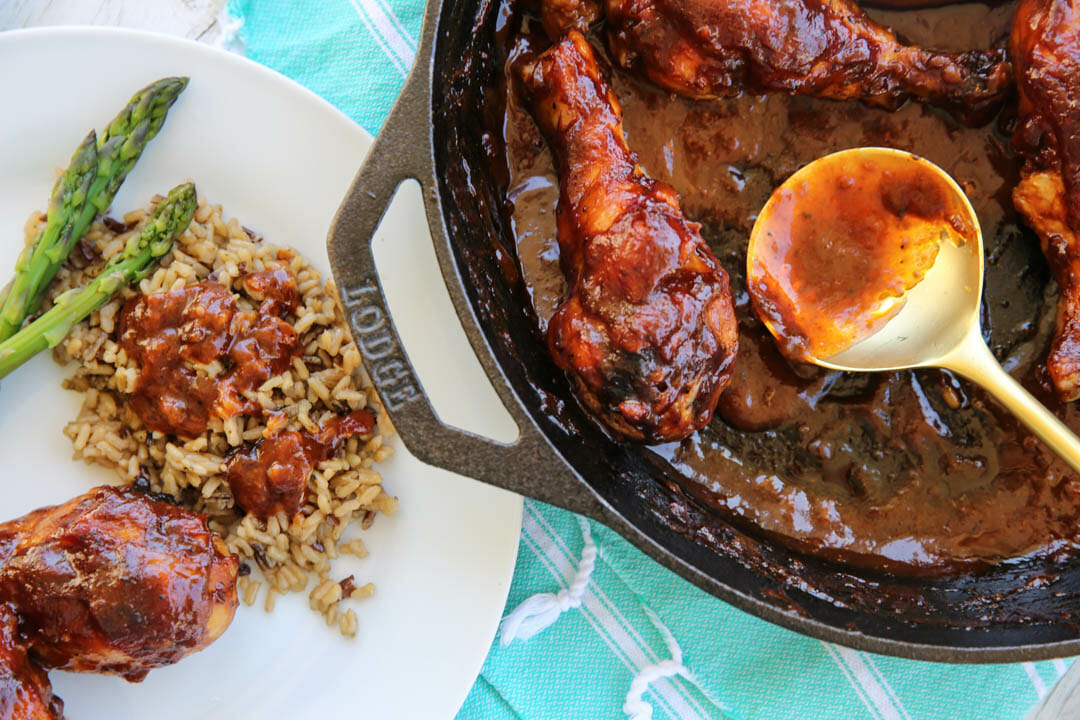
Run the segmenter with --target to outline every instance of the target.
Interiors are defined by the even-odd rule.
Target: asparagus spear
[[[86,200],[92,184],[98,173],[98,152],[96,131],[91,130],[74,153],[67,169],[58,179],[51,194],[45,226],[32,243],[24,248],[17,261],[15,268],[16,278],[3,291],[3,302],[0,317],[6,316],[7,299],[27,282],[34,257],[41,248],[49,248],[66,245],[73,233],[73,227]],[[12,315],[12,319],[16,321],[16,328],[23,318]],[[0,319],[0,333],[5,323]],[[0,340],[7,336],[0,334]]]
[[[194,185],[189,182],[176,187],[156,207],[139,234],[131,237],[122,251],[110,260],[101,273],[82,289],[72,289],[57,297],[52,308],[37,319],[0,344],[0,378],[4,377],[30,358],[45,349],[54,347],[69,333],[73,326],[101,307],[118,290],[125,285],[142,279],[150,272],[157,260],[169,252],[174,242],[188,227],[198,203]]]
[[[72,201],[50,209],[45,231],[23,254],[16,266],[16,275],[0,309],[0,342],[17,332],[25,318],[38,310],[48,286],[64,261],[98,214],[107,210],[120,186],[137,161],[146,145],[158,132],[170,107],[187,85],[188,78],[164,78],[138,91],[96,140],[96,172],[82,191],[71,194]],[[73,169],[69,169],[57,184],[58,189]]]

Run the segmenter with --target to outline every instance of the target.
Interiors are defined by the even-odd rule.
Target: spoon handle
[[[1080,439],[1049,410],[1026,390],[1001,366],[983,340],[979,330],[976,326],[958,347],[940,362],[941,366],[954,371],[981,385],[1028,427],[1038,437],[1076,471],[1080,473]]]

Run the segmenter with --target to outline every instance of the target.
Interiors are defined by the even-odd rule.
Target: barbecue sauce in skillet
[[[1054,301],[1045,264],[1027,262],[1035,237],[1021,226],[1009,198],[1020,167],[1007,139],[1012,107],[983,127],[968,128],[936,109],[910,102],[894,113],[859,105],[790,97],[745,95],[714,101],[685,101],[617,69],[610,77],[623,108],[628,141],[646,172],[678,189],[686,216],[703,223],[702,233],[731,277],[740,327],[740,348],[731,382],[710,425],[682,442],[652,448],[681,474],[682,490],[715,512],[806,552],[863,566],[913,574],[938,574],[966,570],[1075,541],[1080,523],[1080,480],[982,391],[945,371],[931,370],[883,374],[845,374],[787,362],[751,308],[745,280],[746,247],[753,221],[774,188],[803,164],[842,148],[878,145],[910,150],[945,168],[964,189],[980,217],[987,256],[983,321],[993,350],[1006,367],[1073,429],[1080,429],[1080,411],[1055,400],[1042,368],[1053,325]],[[554,224],[559,183],[545,144],[509,81],[489,91],[504,94],[506,200],[519,262],[541,332],[565,293]],[[1002,6],[964,5],[917,11],[870,11],[909,41],[947,50],[987,47],[1007,34],[1015,3]],[[510,0],[504,0],[499,41],[510,62],[520,52],[542,50],[547,43]]]

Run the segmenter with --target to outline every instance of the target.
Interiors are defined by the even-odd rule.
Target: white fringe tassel
[[[657,663],[643,667],[631,682],[623,708],[629,720],[651,720],[654,708],[642,698],[648,689],[650,684],[660,679],[680,675],[696,685],[688,670],[682,663],[683,656],[681,648],[671,632],[651,609],[644,608],[649,619],[661,634],[671,657]]]
[[[584,545],[575,575],[568,588],[561,590],[556,594],[550,593],[541,593],[529,597],[503,619],[500,625],[500,644],[505,647],[516,639],[527,640],[555,622],[562,613],[580,606],[587,586],[595,566],[597,552],[588,521],[581,517],[577,517],[584,541]]]
[[[224,7],[216,19],[221,32],[214,44],[219,48],[242,55],[246,54],[239,32],[244,23],[243,19],[232,16]]]

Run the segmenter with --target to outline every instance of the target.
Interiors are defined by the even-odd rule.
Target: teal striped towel
[[[538,594],[547,596],[531,602],[531,609],[547,609],[556,622],[527,639],[503,645],[496,638],[481,674],[458,715],[461,720],[590,720],[632,717],[671,720],[714,718],[777,720],[1020,720],[1061,676],[1069,663],[1061,661],[990,666],[949,666],[871,655],[804,637],[754,618],[709,596],[654,563],[605,527],[588,524],[597,552],[580,598],[570,593],[585,547],[584,534],[575,515],[527,500],[520,550],[506,613]],[[302,83],[338,107],[374,135],[379,130],[415,58],[423,10],[421,0],[230,0],[228,10],[240,24],[239,33],[248,56]]]

